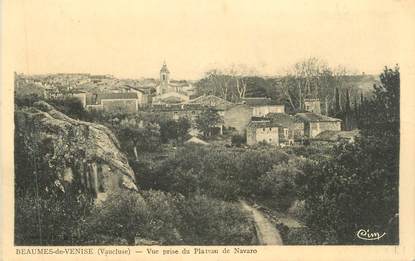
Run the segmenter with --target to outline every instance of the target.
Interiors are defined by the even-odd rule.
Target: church
[[[156,87],[156,96],[153,97],[152,104],[174,104],[186,102],[190,99],[184,89],[189,85],[185,84],[176,83],[174,84],[170,82],[170,72],[165,62],[164,62],[160,70],[160,83]]]

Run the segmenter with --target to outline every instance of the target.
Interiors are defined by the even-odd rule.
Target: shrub
[[[180,243],[180,239],[175,232],[175,224],[179,223],[177,219],[178,215],[172,201],[172,195],[159,192],[149,191],[142,195],[139,193],[131,191],[120,191],[120,193],[115,193],[111,195],[101,204],[96,205],[87,221],[90,238],[89,242],[96,244],[101,242],[94,242],[94,238],[99,238],[99,236],[106,236],[114,238],[123,238],[127,240],[128,244],[134,245],[136,237],[150,240],[154,240],[162,244],[176,244]]]
[[[241,146],[241,145],[246,143],[246,137],[244,135],[236,134],[231,137],[231,141],[232,145],[237,146]]]
[[[183,222],[180,228],[185,242],[197,245],[249,245],[255,237],[253,223],[241,209],[237,203],[232,203],[211,199],[203,195],[201,196],[196,196],[184,202],[181,206],[181,210]]]
[[[275,208],[281,211],[285,211],[289,208],[296,198],[295,180],[297,175],[302,172],[297,168],[296,162],[292,161],[287,162],[289,163],[282,163],[278,165],[273,166],[272,170],[260,176],[259,181],[259,195],[263,198],[270,202],[272,202],[271,207]]]

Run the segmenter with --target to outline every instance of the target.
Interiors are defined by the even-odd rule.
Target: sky
[[[399,63],[400,32],[396,24],[404,15],[406,1],[388,0],[369,1],[279,0],[259,0],[253,1],[237,0],[176,0],[164,1],[112,0],[16,0],[8,2],[16,12],[13,17],[15,24],[14,35],[18,37],[16,71],[29,74],[58,73],[76,73],[109,74],[122,78],[157,77],[162,64],[165,59],[173,79],[197,79],[210,69],[242,64],[263,75],[283,74],[295,63],[309,57],[317,57],[325,61],[331,66],[343,65],[351,71],[378,74],[384,66]]]

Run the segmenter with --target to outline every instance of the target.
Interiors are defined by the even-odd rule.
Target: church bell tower
[[[164,62],[161,69],[160,70],[160,83],[158,91],[157,89],[157,94],[160,95],[166,93],[168,89],[169,85],[169,75],[170,73],[168,69],[165,60]]]

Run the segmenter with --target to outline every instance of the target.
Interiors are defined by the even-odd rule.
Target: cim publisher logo
[[[379,240],[387,234],[384,231],[383,233],[377,232],[372,232],[368,229],[361,229],[357,231],[356,236],[360,239],[370,241],[375,240]]]

